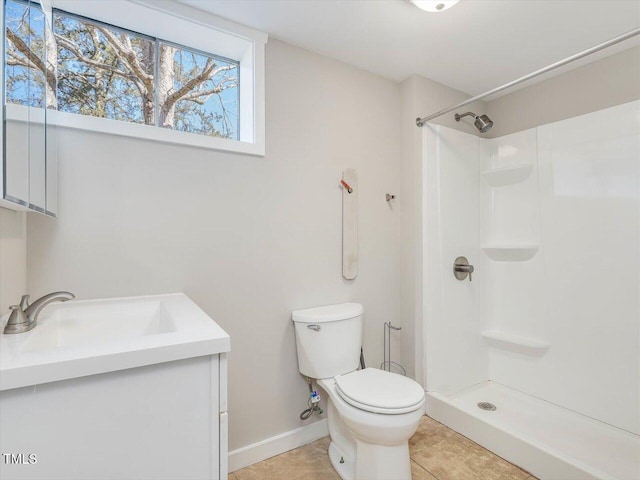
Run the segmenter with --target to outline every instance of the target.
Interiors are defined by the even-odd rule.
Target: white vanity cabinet
[[[26,58],[26,54],[14,46],[6,33],[5,38],[1,43],[0,50],[4,72],[0,93],[3,103],[3,126],[0,141],[2,148],[2,163],[0,167],[0,206],[17,210],[35,211],[52,216],[57,215],[57,154],[56,131],[48,121],[55,113],[55,81],[46,82],[46,74],[34,67],[29,68],[7,62],[11,55],[3,50],[8,47],[16,58]],[[44,8],[37,2],[29,1],[7,4],[3,0],[0,4],[0,19],[4,19],[5,31],[11,31],[19,37],[38,61],[30,64],[47,65],[47,51],[55,47],[50,25],[51,17],[50,2],[43,2]]]
[[[191,358],[143,367],[15,389],[0,392],[0,443],[2,453],[23,456],[17,463],[7,463],[0,457],[0,478],[7,480],[17,479],[116,480],[150,479],[159,480],[183,480],[226,479],[226,387],[220,383],[226,378],[226,354]],[[38,462],[29,464],[29,455],[34,455]]]
[[[183,294],[90,301],[73,301],[47,306],[33,331],[22,334],[1,335],[0,348],[0,453],[9,455],[0,457],[0,478],[7,480],[30,479],[101,480],[227,480],[227,353],[230,349],[229,337],[222,329]]]

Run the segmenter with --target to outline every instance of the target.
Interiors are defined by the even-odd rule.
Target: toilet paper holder
[[[384,360],[380,366],[381,369],[390,372],[392,371],[392,367],[394,367],[404,376],[406,376],[406,370],[403,366],[398,363],[391,360],[391,330],[398,331],[402,330],[402,327],[395,326],[390,322],[384,322]]]

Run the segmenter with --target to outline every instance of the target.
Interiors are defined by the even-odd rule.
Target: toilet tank
[[[347,373],[357,369],[359,362],[363,331],[363,306],[356,303],[345,303],[343,304],[326,306],[294,311],[292,317],[295,328],[299,370],[302,374],[315,379],[331,378],[337,375]]]

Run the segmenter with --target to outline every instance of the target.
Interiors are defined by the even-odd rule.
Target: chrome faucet
[[[36,326],[38,317],[43,308],[50,303],[57,301],[62,302],[76,298],[71,292],[55,292],[44,296],[29,304],[29,295],[23,295],[19,305],[10,306],[11,313],[8,321],[4,329],[4,334],[13,334],[26,332],[31,330]]]

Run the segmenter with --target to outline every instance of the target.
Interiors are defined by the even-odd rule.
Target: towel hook
[[[345,189],[346,189],[349,194],[353,193],[353,189],[348,183],[343,180],[341,180],[341,183]]]

